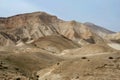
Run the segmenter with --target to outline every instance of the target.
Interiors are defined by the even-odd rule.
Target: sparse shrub
[[[60,63],[57,63],[58,66]]]
[[[87,59],[87,57],[82,57],[82,59]]]
[[[90,61],[89,58],[88,61]]]
[[[16,78],[16,80],[22,80],[20,78]]]
[[[2,68],[7,69],[9,68],[5,66]]]
[[[113,57],[109,57],[109,59],[113,59]]]

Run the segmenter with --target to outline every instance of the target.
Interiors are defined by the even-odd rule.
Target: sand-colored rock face
[[[120,32],[117,33],[106,35],[106,38],[113,42],[120,43]]]
[[[119,33],[116,33],[90,23],[82,23],[75,21],[66,21],[59,19],[55,16],[44,12],[33,12],[35,13],[31,13],[21,14],[5,18],[0,18],[0,80],[120,80],[120,59],[120,48]]]
[[[10,37],[10,40],[16,43],[17,41],[21,40],[25,42],[31,40],[36,40],[40,38],[41,37],[47,36],[55,34],[62,35],[69,39],[70,39],[74,41],[79,42],[80,39],[90,40],[94,40],[93,36],[94,37],[96,37],[92,34],[94,34],[93,31],[92,31],[85,25],[81,23],[74,21],[64,21],[59,19],[55,16],[48,14],[44,12],[36,12],[34,13],[22,14],[14,16],[13,16],[6,18],[0,18],[0,28],[3,28],[0,31],[1,32],[6,34],[9,39]]]

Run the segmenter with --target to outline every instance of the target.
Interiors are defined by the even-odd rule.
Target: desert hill
[[[120,73],[119,69],[120,65],[119,66],[120,40],[120,34],[106,29],[91,23],[82,23],[72,20],[74,21],[65,21],[45,12],[32,12],[34,13],[30,13],[20,14],[8,17],[0,17],[0,80],[54,80],[111,80],[119,80],[119,73]]]
[[[36,40],[40,38],[41,37],[47,36],[50,35],[57,34],[62,35],[74,41],[79,42],[80,39],[84,39],[88,41],[92,42],[94,41],[93,37],[94,37],[93,33],[94,35],[93,31],[92,31],[85,25],[76,21],[64,21],[59,19],[55,16],[48,14],[44,12],[36,12],[32,13],[29,13],[17,15],[6,18],[0,18],[0,28],[1,28],[0,32],[1,32],[0,34],[5,37],[9,40],[15,43],[20,40],[24,41],[25,42],[32,40]]]
[[[98,26],[92,23],[88,22],[84,23],[84,25],[88,26],[92,31],[102,37],[103,37],[108,34],[112,34],[115,33],[115,32],[108,30],[100,26]]]

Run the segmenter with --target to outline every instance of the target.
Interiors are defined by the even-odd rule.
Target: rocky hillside
[[[79,43],[80,39],[84,39],[86,41],[90,43],[97,43],[94,41],[99,41],[100,38],[96,40],[95,39],[96,36],[94,35],[96,30],[96,28],[94,28],[95,30],[88,29],[90,28],[84,24],[74,21],[64,21],[60,19],[59,19],[55,16],[48,14],[44,12],[33,12],[35,13],[31,13],[21,14],[17,15],[6,18],[0,18],[0,33],[1,37],[3,37],[7,39],[7,41],[2,38],[1,39],[1,43],[3,39],[5,43],[4,45],[8,45],[9,43],[11,46],[11,42],[15,44],[19,41],[27,42],[31,40],[36,40],[40,38],[41,37],[52,35],[62,35],[66,37],[67,38]],[[101,31],[101,33],[105,31],[103,28]],[[97,35],[98,37],[98,34]],[[2,43],[1,44],[2,46]]]
[[[91,23],[82,23],[75,21],[65,21],[60,19],[53,15],[43,12],[33,12],[35,13],[31,13],[19,14],[14,16],[8,17],[0,17],[0,80],[99,80],[115,80],[119,80],[119,72],[120,74],[119,67],[120,67],[119,63],[120,55],[119,56],[120,50],[120,34],[111,31]],[[107,71],[105,72],[103,74],[103,71]]]
[[[89,27],[92,32],[93,30],[93,33],[95,33],[99,35],[101,37],[105,38],[106,35],[115,33],[115,32],[108,30],[100,26],[98,26],[92,23],[87,22],[83,24]]]

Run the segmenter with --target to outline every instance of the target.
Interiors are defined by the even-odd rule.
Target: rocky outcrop
[[[14,37],[10,35],[3,32],[0,32],[0,45],[3,46],[15,45],[14,41],[15,41]]]

